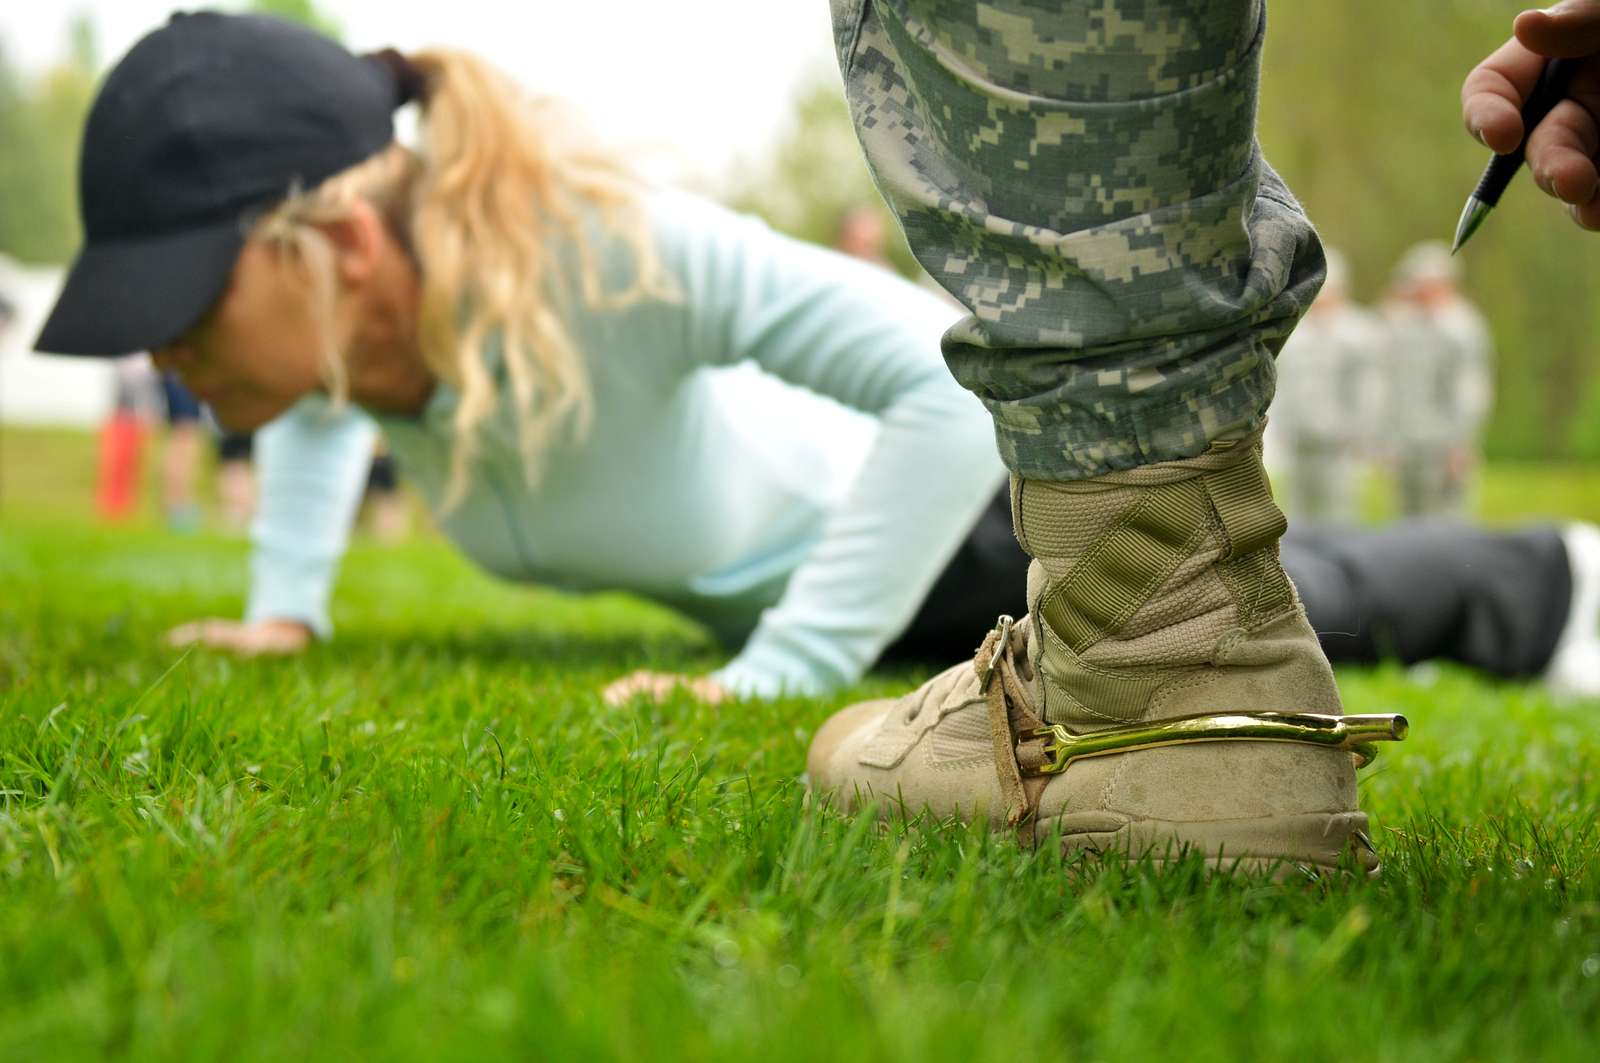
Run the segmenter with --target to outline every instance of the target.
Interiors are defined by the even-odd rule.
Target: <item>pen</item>
[[[1452,247],[1452,254],[1461,247],[1482,224],[1524,161],[1526,143],[1535,128],[1564,96],[1575,66],[1575,60],[1557,59],[1546,63],[1534,90],[1521,110],[1524,131],[1522,142],[1510,153],[1494,156],[1484,172],[1473,194],[1468,198],[1457,226]]]

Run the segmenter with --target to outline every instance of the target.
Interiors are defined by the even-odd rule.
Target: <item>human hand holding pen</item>
[[[1462,86],[1463,120],[1470,134],[1499,155],[1514,151],[1525,136],[1520,112],[1549,59],[1563,58],[1581,60],[1568,85],[1565,97],[1535,129],[1526,144],[1527,165],[1537,186],[1566,204],[1575,222],[1585,229],[1600,231],[1600,115],[1600,0],[1567,0],[1550,8],[1521,12],[1513,23],[1514,36],[1472,70]]]

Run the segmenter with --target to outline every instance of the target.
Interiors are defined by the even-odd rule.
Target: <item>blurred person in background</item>
[[[400,489],[398,469],[385,439],[380,435],[376,442],[366,481],[365,502],[368,525],[373,536],[381,542],[388,543],[399,542],[410,535],[412,520],[410,505]]]
[[[1278,386],[1269,433],[1288,455],[1287,506],[1290,516],[1301,522],[1349,524],[1359,523],[1359,488],[1387,412],[1383,361],[1385,333],[1376,315],[1351,301],[1347,260],[1335,249],[1327,248],[1327,281],[1280,355]]]
[[[881,210],[870,206],[859,206],[845,211],[839,220],[834,245],[835,249],[849,256],[875,264],[886,269],[893,268],[888,256],[888,227]]]
[[[1485,320],[1458,289],[1458,265],[1444,242],[1430,241],[1413,246],[1397,264],[1382,308],[1388,341],[1390,445],[1402,515],[1465,515],[1474,472],[1480,463],[1482,431],[1493,401],[1492,341]]]
[[[197,484],[207,431],[202,422],[202,406],[174,372],[164,371],[158,375],[166,427],[160,462],[160,497],[163,515],[169,529],[182,533],[197,531],[203,521],[197,497]]]
[[[99,435],[96,497],[99,514],[110,521],[130,518],[138,508],[145,443],[155,422],[165,422],[159,465],[159,498],[167,528],[184,534],[198,530],[202,520],[196,490],[205,433],[200,405],[173,374],[157,372],[144,352],[118,358],[113,368],[111,409]]]
[[[112,399],[110,411],[98,434],[95,500],[97,512],[101,519],[114,522],[130,519],[138,509],[144,449],[150,426],[164,415],[165,407],[159,376],[152,367],[146,354],[138,353],[116,359],[112,368]]]
[[[215,472],[217,496],[222,527],[229,532],[238,533],[247,530],[255,510],[255,476],[252,462],[253,438],[250,433],[233,432],[219,425],[215,429],[216,468]]]
[[[480,60],[454,51],[358,58],[317,34],[270,17],[181,15],[140,42],[106,79],[85,131],[83,197],[89,240],[40,339],[41,349],[93,355],[152,344],[158,364],[181,373],[227,427],[256,434],[259,503],[246,622],[204,624],[191,633],[209,643],[255,650],[329,631],[326,602],[381,424],[397,459],[451,541],[492,573],[574,589],[628,588],[698,618],[737,652],[695,688],[710,696],[827,690],[858,677],[904,627],[1002,478],[989,429],[939,363],[937,338],[952,316],[944,304],[885,270],[791,240],[705,200],[647,188],[552,101],[528,101]],[[393,142],[392,111],[411,100],[422,104],[426,152]],[[227,186],[193,181],[195,150],[229,160]],[[773,379],[816,394],[801,408],[782,402]],[[759,374],[706,373],[742,364]],[[681,677],[645,681],[663,692]]]

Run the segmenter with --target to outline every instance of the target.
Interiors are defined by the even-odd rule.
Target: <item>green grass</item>
[[[75,515],[70,458],[8,438],[0,519],[0,1057],[11,1060],[88,1058],[629,1058],[1015,1060],[1021,1058],[1592,1059],[1600,1042],[1599,703],[1557,704],[1535,687],[1494,683],[1449,667],[1416,678],[1392,667],[1340,675],[1351,710],[1407,712],[1414,734],[1361,777],[1385,871],[1376,883],[1274,886],[1116,862],[1080,863],[961,827],[915,822],[889,826],[806,811],[799,777],[809,733],[836,706],[919,678],[883,674],[830,700],[608,710],[597,689],[630,667],[705,668],[717,653],[697,629],[625,597],[577,598],[490,583],[436,542],[354,549],[338,592],[338,640],[293,661],[246,661],[162,648],[160,633],[186,618],[237,612],[244,579],[244,545],[216,537],[176,539],[148,527],[97,530]],[[18,460],[60,466],[21,488]],[[1560,471],[1539,470],[1549,498],[1561,500]]]

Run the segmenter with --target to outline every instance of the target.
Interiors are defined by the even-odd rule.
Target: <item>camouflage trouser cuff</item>
[[[1001,458],[1012,472],[1027,478],[1051,480],[1083,479],[1149,464],[1197,456],[1219,439],[1234,438],[1262,426],[1275,384],[1276,368],[1269,351],[1220,354],[1230,372],[1218,373],[1209,356],[1181,369],[1168,368],[1163,379],[1143,395],[1125,383],[1113,383],[1095,370],[1067,363],[1057,368],[1063,380],[1058,388],[1027,401],[983,398],[994,419]],[[1253,339],[1244,339],[1245,346],[1255,346]]]
[[[1117,7],[1114,20],[1096,3],[1037,4],[1019,0],[834,0],[836,42],[853,120],[875,178],[923,268],[972,313],[945,335],[944,351],[956,378],[981,398],[995,417],[1002,456],[1014,471],[1033,478],[1072,479],[1198,454],[1213,440],[1260,424],[1274,387],[1273,358],[1321,283],[1323,258],[1312,227],[1253,142],[1264,18],[1262,0],[1159,0]]]

